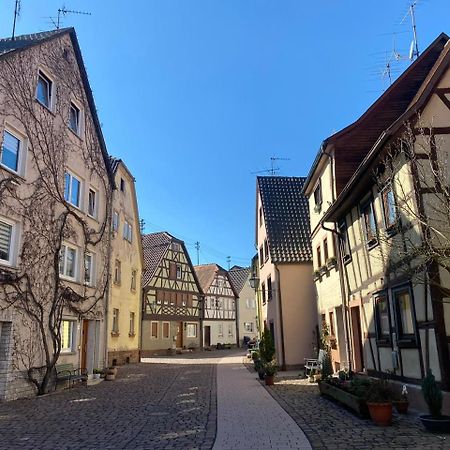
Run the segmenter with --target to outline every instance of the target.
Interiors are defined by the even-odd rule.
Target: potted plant
[[[102,374],[102,370],[98,369],[93,369],[93,376],[94,374],[93,378],[95,379],[99,379],[101,374]]]
[[[368,391],[367,400],[367,404],[371,418],[377,425],[384,426],[390,425],[392,418],[392,404],[393,392],[386,379],[380,379],[372,382]]]
[[[105,375],[105,379],[109,381],[115,380],[115,379],[117,372],[117,368],[115,367],[108,367],[106,370]]]
[[[268,385],[274,385],[274,377],[278,370],[278,366],[276,361],[272,359],[272,361],[265,363],[263,367],[264,367],[265,377],[265,384]]]
[[[337,265],[337,261],[336,257],[333,256],[333,257],[328,258],[327,262],[326,260],[326,266],[330,269],[336,266]]]
[[[256,359],[254,362],[254,366],[255,370],[258,374],[260,380],[264,380],[265,375],[264,366],[264,365],[261,359]]]
[[[408,395],[407,389],[406,385],[403,385],[401,394],[399,398],[393,401],[393,405],[394,405],[398,413],[403,414],[407,414],[409,403],[407,395]]]
[[[422,393],[429,409],[429,415],[421,415],[420,419],[427,430],[433,432],[447,433],[450,432],[450,416],[441,415],[442,405],[442,393],[430,368],[429,370],[428,368],[427,375],[422,382]]]

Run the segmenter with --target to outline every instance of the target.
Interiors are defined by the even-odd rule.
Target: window
[[[220,323],[218,325],[218,336],[223,336],[223,325],[224,324]]]
[[[75,336],[75,321],[69,320],[62,320],[61,323],[60,334],[61,332],[61,353],[67,353],[74,352]]]
[[[341,240],[342,253],[344,262],[347,262],[351,260],[351,255],[349,239],[347,226],[345,220],[343,220],[339,225],[340,240]]]
[[[261,205],[259,208],[259,226],[262,226],[263,220],[263,210]]]
[[[80,122],[81,112],[79,108],[73,103],[71,102],[70,106],[69,117],[69,127],[72,131],[78,135],[80,134]]]
[[[180,265],[176,265],[176,277],[177,279],[181,279],[182,277],[182,266]]]
[[[163,322],[162,325],[162,329],[163,339],[169,339],[170,337],[170,323],[168,322]]]
[[[94,281],[94,272],[93,255],[88,253],[86,255],[85,253],[84,264],[84,282],[89,285],[93,285]]]
[[[0,220],[0,262],[12,264],[13,260],[12,253],[13,231],[13,225],[2,220]]]
[[[131,243],[132,241],[132,228],[131,224],[127,221],[125,221],[123,231],[123,238]]]
[[[319,245],[316,249],[317,261],[317,268],[321,268],[322,266],[321,253],[321,249]]]
[[[254,324],[251,322],[244,322],[244,330],[247,332],[253,332],[254,330]]]
[[[314,210],[316,212],[320,212],[322,203],[321,181],[319,178],[319,181],[314,191],[314,201],[315,205]]]
[[[391,185],[387,185],[389,186],[385,187],[381,194],[382,196],[382,200],[384,223],[386,230],[392,229],[396,225],[397,219],[397,211],[394,194],[393,190]]]
[[[114,277],[114,283],[116,284],[120,284],[121,282],[121,263],[119,260],[115,260]]]
[[[134,291],[136,290],[136,286],[137,272],[134,268],[131,272],[131,284],[130,288],[133,292]]]
[[[79,207],[80,205],[80,200],[81,182],[72,174],[68,172],[65,172],[64,187],[64,198],[66,201],[74,206]]]
[[[76,269],[77,261],[77,250],[74,248],[63,244],[61,247],[60,253],[59,272],[62,276],[73,279],[76,279],[77,273]]]
[[[119,332],[119,309],[115,308],[113,310],[112,333],[118,334]]]
[[[255,309],[256,307],[256,303],[255,299],[246,299],[246,308],[249,309]]]
[[[228,326],[228,336],[233,336],[234,332],[233,334],[233,323],[229,323]]]
[[[1,151],[1,155],[0,161],[1,165],[10,169],[15,172],[19,172],[19,164],[21,155],[22,143],[20,139],[8,131],[5,130],[3,136],[3,141]]]
[[[267,237],[264,241],[264,254],[265,260],[266,262],[269,258],[269,250]]]
[[[135,334],[135,314],[134,312],[130,312],[129,334],[130,336],[134,336]]]
[[[262,301],[264,305],[266,302],[266,287],[264,281],[261,286],[262,294]]]
[[[119,213],[115,211],[114,211],[113,215],[112,226],[113,232],[118,232],[119,226]]]
[[[371,201],[361,206],[361,213],[363,218],[364,226],[364,230],[366,242],[369,246],[375,244],[377,240],[377,233],[376,222],[373,207],[373,202]]]
[[[411,293],[409,287],[405,287],[393,291],[393,294],[395,305],[398,333],[399,340],[405,339],[410,340],[414,340],[415,333],[414,318],[414,314]]]
[[[260,267],[262,267],[264,263],[264,252],[263,247],[261,244],[259,251],[259,257]]]
[[[125,181],[122,177],[120,180],[120,188],[121,192],[125,192]]]
[[[50,109],[52,105],[52,96],[53,84],[51,80],[41,71],[39,71],[36,95],[37,100],[43,105]]]
[[[376,296],[374,300],[375,312],[375,323],[377,338],[377,340],[385,340],[389,342],[391,334],[390,329],[390,319],[389,306],[388,299],[386,294],[381,294]]]
[[[330,312],[329,314],[330,324],[330,335],[332,336],[336,336],[335,332],[334,319],[334,312]]]
[[[179,252],[180,250],[180,244],[176,242],[172,242],[171,245],[171,249],[176,252]]]
[[[189,338],[196,338],[197,336],[197,324],[193,323],[188,323],[186,327],[186,336]]]
[[[267,279],[267,297],[268,301],[271,301],[272,299],[272,285],[271,276],[269,275]]]
[[[158,339],[159,332],[158,327],[159,329],[159,322],[156,322],[152,321],[151,324],[151,339]]]
[[[95,190],[91,188],[89,188],[88,201],[88,215],[95,218],[97,217],[97,194]]]
[[[323,242],[324,258],[324,263],[328,263],[327,262],[329,258],[328,249],[328,245],[327,238],[324,238]]]

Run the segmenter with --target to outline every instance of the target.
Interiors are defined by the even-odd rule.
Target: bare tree
[[[4,58],[0,62],[0,123],[7,121],[20,124],[25,133],[28,145],[28,158],[27,177],[23,178],[0,170],[0,209],[2,213],[16,219],[21,225],[21,243],[17,268],[0,268],[0,308],[11,311],[17,323],[14,330],[12,363],[16,369],[25,370],[29,381],[36,387],[38,395],[47,392],[61,349],[61,326],[63,315],[69,313],[80,318],[101,318],[108,285],[110,224],[112,195],[108,172],[100,146],[98,132],[89,111],[86,94],[69,37],[65,36]],[[88,170],[88,180],[95,180],[105,201],[98,221],[89,220],[83,212],[65,200],[65,170],[73,160]],[[60,276],[60,255],[64,240],[73,240],[85,253],[94,251],[99,261],[95,286],[84,283],[71,283]],[[51,112],[34,99],[39,66],[48,67],[55,78],[56,101]],[[85,106],[85,120],[83,139],[79,139],[68,127],[70,102],[75,97]]]

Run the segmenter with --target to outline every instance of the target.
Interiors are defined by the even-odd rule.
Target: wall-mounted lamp
[[[255,275],[251,275],[253,276],[249,279],[249,283],[252,289],[257,290],[257,287],[258,289],[260,279]]]

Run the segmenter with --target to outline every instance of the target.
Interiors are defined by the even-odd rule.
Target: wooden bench
[[[75,381],[80,381],[87,386],[87,381],[88,377],[86,369],[80,369],[82,368],[75,369],[72,363],[68,363],[64,364],[60,364],[55,366],[56,377],[55,386],[55,391],[57,386],[58,382],[63,381],[68,381],[69,387],[70,389],[70,384],[72,381],[72,388],[74,385]]]

